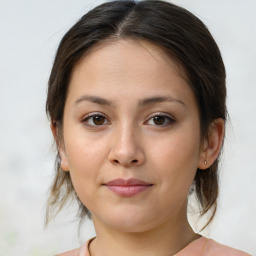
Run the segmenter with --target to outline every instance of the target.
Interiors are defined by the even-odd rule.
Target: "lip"
[[[123,179],[118,179],[112,180],[104,184],[107,188],[119,196],[124,197],[132,197],[145,191],[146,190],[148,190],[153,184],[148,183],[144,181],[137,179],[132,178],[127,180]]]

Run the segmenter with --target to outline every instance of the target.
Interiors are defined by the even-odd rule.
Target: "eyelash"
[[[101,113],[97,113],[91,113],[87,115],[81,120],[86,126],[91,128],[102,127],[102,126],[111,124],[107,119],[107,118],[106,116]],[[151,126],[161,127],[165,127],[170,125],[176,122],[174,118],[171,116],[167,114],[159,113],[154,113],[149,117],[145,123],[149,122],[152,119],[157,117],[161,117],[165,118],[164,123],[166,124],[155,125],[157,124],[151,124]],[[99,125],[95,124],[89,124],[89,121],[92,120],[92,122],[94,117],[97,117],[104,118],[104,123]],[[106,121],[107,120],[107,124],[106,122],[105,124]]]
[[[96,127],[100,127],[101,126],[106,125],[105,122],[107,120],[107,116],[106,118],[102,113],[94,112],[96,113],[91,113],[87,115],[81,120],[83,124],[84,123],[87,126],[92,128]],[[104,119],[104,123],[101,125],[89,124],[88,122],[90,119],[93,120],[92,118],[94,118],[95,117],[103,117]],[[110,124],[109,120],[107,125]]]
[[[163,127],[169,126],[170,125],[176,122],[174,118],[168,114],[160,113],[155,113],[149,117],[146,122],[147,122],[152,119],[156,117],[161,117],[165,118],[165,124],[161,125],[152,124],[152,126]]]

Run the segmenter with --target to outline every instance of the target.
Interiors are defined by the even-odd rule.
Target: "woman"
[[[91,217],[95,227],[96,237],[85,243],[82,247],[60,255],[100,256],[119,255],[186,255],[190,256],[207,255],[249,255],[240,251],[221,245],[194,232],[187,221],[187,203],[189,194],[196,193],[203,215],[211,211],[210,223],[216,211],[218,191],[217,173],[219,156],[223,143],[226,115],[226,105],[225,68],[218,48],[210,33],[201,21],[185,9],[163,1],[115,1],[100,5],[85,15],[66,33],[59,46],[49,81],[47,104],[47,111],[51,121],[51,126],[58,150],[55,179],[52,186],[48,206],[48,213],[57,207],[61,208],[70,196],[74,195],[79,203],[81,220],[87,215]]]

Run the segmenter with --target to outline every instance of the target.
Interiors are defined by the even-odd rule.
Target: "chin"
[[[129,219],[131,220],[123,220],[119,222],[111,223],[111,227],[117,231],[125,233],[141,233],[146,231],[150,229],[151,229],[148,222],[142,221],[136,221]]]
[[[110,228],[120,232],[131,233],[135,233],[144,232],[153,228],[157,225],[157,220],[158,220],[157,216],[153,216],[152,214],[145,213],[142,209],[135,211],[130,209],[126,209],[126,210],[115,212],[112,211],[108,213],[104,214],[104,216],[98,216],[98,218],[96,218],[100,221],[94,224],[101,223]]]

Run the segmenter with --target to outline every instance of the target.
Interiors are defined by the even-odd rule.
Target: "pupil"
[[[102,125],[104,122],[105,118],[101,116],[94,116],[93,119],[94,124],[98,125]]]
[[[154,123],[158,125],[160,125],[164,124],[165,120],[165,117],[160,116],[156,116],[155,118],[154,116]]]

